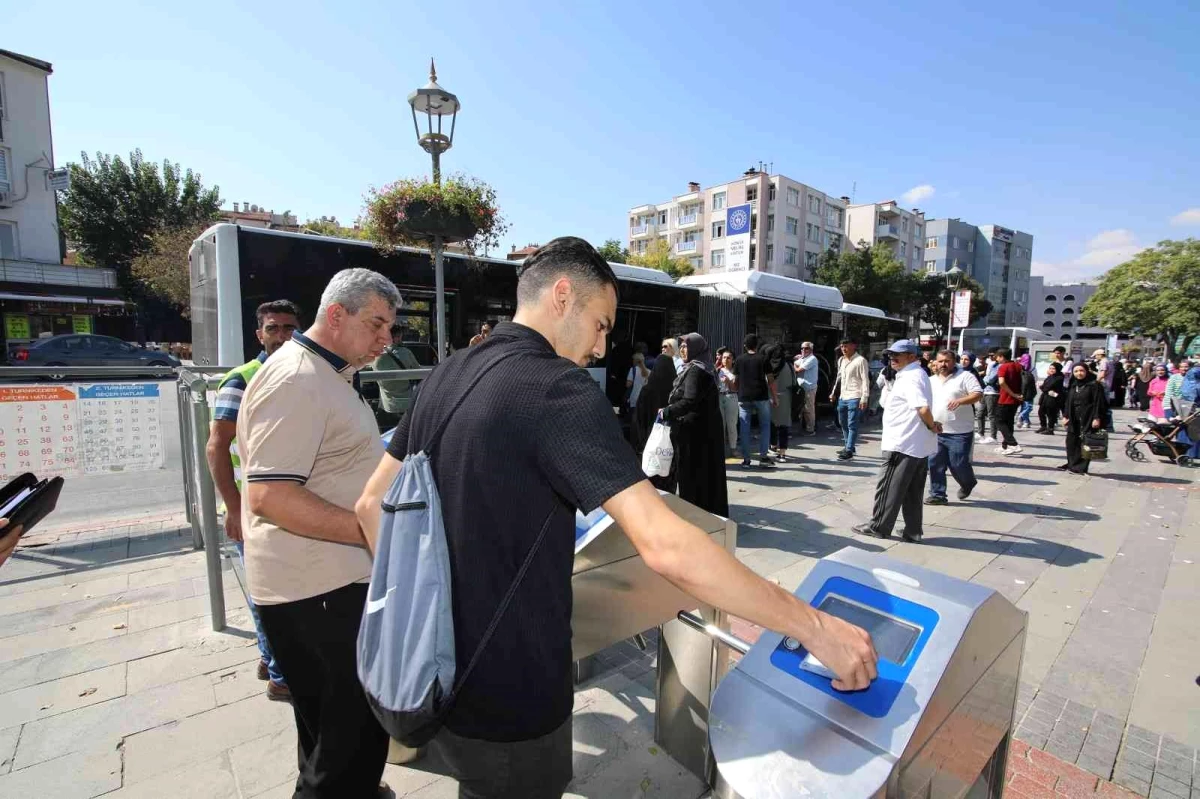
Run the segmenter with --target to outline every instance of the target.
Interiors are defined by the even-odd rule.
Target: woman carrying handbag
[[[1057,468],[1077,474],[1087,474],[1090,461],[1084,456],[1085,436],[1100,431],[1104,423],[1106,412],[1106,400],[1104,387],[1098,383],[1092,370],[1083,362],[1074,365],[1064,413],[1067,420],[1066,448],[1067,462]]]

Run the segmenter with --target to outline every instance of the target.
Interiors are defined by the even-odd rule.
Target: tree
[[[78,250],[82,263],[113,268],[127,298],[136,304],[138,317],[137,337],[144,341],[149,330],[155,338],[187,336],[180,323],[179,307],[173,307],[180,295],[161,281],[156,289],[133,274],[133,261],[151,252],[166,253],[179,242],[155,241],[155,235],[166,230],[193,232],[216,220],[222,197],[217,187],[205,188],[199,175],[167,160],[158,165],[145,160],[140,150],[133,150],[127,163],[119,157],[97,153],[95,160],[81,153],[82,163],[71,163],[71,188],[63,193],[59,207],[62,230]],[[176,301],[163,301],[173,295]],[[187,265],[186,253],[182,265]]]
[[[915,303],[914,312],[920,322],[931,325],[935,339],[946,335],[946,324],[949,318],[952,289],[946,285],[943,274],[925,276],[914,274],[914,293]],[[986,298],[983,287],[970,276],[963,275],[958,284],[958,291],[972,291],[971,306],[971,318],[976,319],[987,316],[993,308],[992,303]]]
[[[597,250],[602,257],[608,262],[625,264],[629,262],[630,255],[629,250],[623,247],[617,239],[607,239]]]
[[[1111,269],[1101,277],[1097,290],[1085,304],[1080,321],[1117,330],[1154,336],[1165,343],[1168,359],[1176,357],[1176,341],[1182,338],[1181,347],[1184,352],[1200,331],[1200,266],[1200,240],[1189,238],[1183,241],[1163,240],[1156,247],[1143,250],[1130,260]]]
[[[811,276],[815,283],[838,287],[846,302],[876,307],[893,316],[915,313],[917,279],[907,272],[903,264],[897,259],[886,244],[878,243],[872,247],[866,247],[864,241],[858,249],[851,248],[839,253],[828,250],[822,254]]]
[[[81,163],[68,165],[71,171],[70,189],[64,192],[60,208],[62,227],[66,235],[77,247],[84,263],[114,268],[131,299],[138,301],[145,293],[136,280],[130,280],[133,260],[152,249],[154,234],[163,229],[193,228],[216,220],[221,202],[218,188],[205,189],[198,174],[165,160],[160,167],[145,160],[138,149],[130,154],[128,164],[118,157],[98,153],[94,161],[83,153]]]
[[[318,219],[311,219],[305,222],[302,227],[303,232],[313,234],[348,239],[367,240],[367,232],[357,223],[352,227],[346,227],[341,225],[335,216],[323,216]]]
[[[178,310],[186,318],[190,318],[190,279],[188,255],[192,243],[206,227],[202,224],[189,227],[163,228],[152,234],[149,248],[134,258],[131,268],[132,275],[146,287],[151,294],[165,301]]]
[[[628,258],[628,264],[646,267],[665,272],[674,279],[685,277],[692,274],[694,270],[690,262],[684,259],[673,256],[669,242],[663,238],[659,238],[650,244],[644,254],[633,255]]]

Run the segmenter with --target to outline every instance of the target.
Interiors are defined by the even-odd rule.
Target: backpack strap
[[[540,531],[506,593],[502,599],[461,676],[457,677],[450,693],[441,709],[441,716],[448,715],[461,688],[468,678],[480,659],[529,569],[547,534],[553,515],[553,508],[545,519]]]
[[[450,693],[439,710],[438,716],[440,722],[450,713],[460,689],[476,666],[526,575],[548,532],[553,513],[551,508],[544,521],[537,537],[531,546],[522,564],[492,617],[477,647],[462,672],[461,676],[457,676]],[[520,350],[503,354],[487,365],[471,380],[467,387],[455,401],[449,412],[426,442],[424,449],[431,449],[441,437],[453,416],[483,377],[495,366],[505,359],[519,354]],[[410,455],[413,444],[410,436]]]
[[[425,443],[422,448],[428,450],[433,448],[437,444],[452,418],[463,403],[471,394],[482,378],[493,368],[501,362],[520,353],[520,350],[502,354],[490,363],[486,364],[481,370],[470,382],[466,388],[454,402],[449,412],[438,425],[431,436]],[[415,454],[415,439],[410,433],[408,445],[408,455]],[[411,412],[415,414],[415,405]]]

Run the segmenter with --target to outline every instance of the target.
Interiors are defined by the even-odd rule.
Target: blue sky
[[[220,187],[223,198],[314,217],[334,213],[345,224],[360,212],[366,187],[429,172],[428,158],[415,144],[406,93],[425,82],[429,56],[437,56],[440,82],[463,101],[455,144],[443,163],[491,181],[512,227],[507,241],[520,245],[572,233],[595,241],[624,237],[628,207],[682,193],[688,180],[709,184],[732,179],[757,161],[773,162],[775,172],[860,202],[909,197],[929,215],[1000,224],[1034,233],[1035,270],[1058,280],[1093,275],[1163,238],[1200,235],[1200,49],[1200,5],[1179,2],[990,4],[680,3],[391,2],[199,4],[88,3],[71,1],[9,7],[0,46],[53,62],[51,98],[57,162],[77,160],[80,150],[125,153],[139,146],[148,158],[177,160]]]

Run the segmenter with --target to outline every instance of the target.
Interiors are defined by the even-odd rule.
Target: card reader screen
[[[862,628],[868,632],[880,657],[898,665],[904,664],[921,632],[919,628],[847,600],[830,593],[819,605],[820,610]]]

